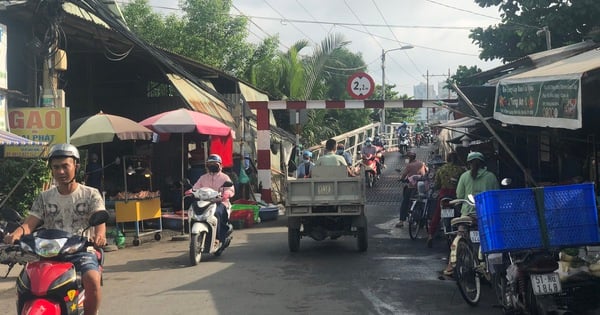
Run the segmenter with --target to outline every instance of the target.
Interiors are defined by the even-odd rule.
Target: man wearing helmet
[[[413,151],[407,152],[408,162],[400,176],[400,180],[404,181],[408,180],[411,176],[417,175],[424,176],[427,172],[427,167],[425,163],[416,159],[416,155]],[[404,222],[408,215],[408,210],[411,196],[415,193],[417,189],[416,182],[409,181],[407,185],[403,188],[403,197],[399,213],[399,221],[396,225],[396,227],[400,228],[404,226]]]
[[[5,237],[5,243],[11,244],[25,234],[31,233],[39,226],[51,229],[58,229],[75,234],[80,234],[87,226],[88,218],[93,212],[105,210],[105,205],[99,191],[95,188],[79,184],[76,180],[76,173],[79,167],[80,156],[76,147],[69,144],[56,144],[50,150],[48,158],[48,165],[51,170],[56,186],[45,191],[38,195],[33,204],[29,213],[23,224],[12,233]],[[101,293],[99,265],[95,253],[84,252],[70,255],[70,260],[74,265],[77,271],[81,272],[83,285],[85,289],[84,314],[96,314],[99,308]],[[104,223],[88,230],[90,239],[98,248],[106,245],[105,225]]]
[[[456,195],[458,199],[467,199],[468,195],[472,195],[474,196],[482,192],[499,189],[498,181],[495,175],[486,169],[485,159],[483,154],[479,152],[470,152],[467,157],[467,163],[469,170],[465,171],[459,178],[456,190]],[[448,276],[453,275],[453,268],[456,262],[456,244],[453,243],[450,249],[451,251],[449,263],[443,273]],[[475,208],[463,201],[461,211],[461,216],[470,216],[474,217],[476,215]]]
[[[347,163],[350,168],[353,164],[353,161],[352,157],[349,152],[345,151],[345,145],[342,143],[338,143],[337,146],[336,150],[336,154],[339,155],[343,156]]]
[[[375,158],[378,152],[377,146],[373,145],[373,141],[371,137],[367,137],[362,148],[360,153],[362,158],[371,159]],[[376,163],[376,168],[377,176],[381,176],[381,163],[377,158]]]
[[[309,178],[311,174],[312,170],[315,165],[312,161],[312,152],[305,150],[302,155],[303,160],[302,161],[297,170],[297,178]]]
[[[488,171],[485,163],[485,159],[483,154],[479,152],[470,152],[467,157],[467,163],[469,170],[463,173],[460,177],[457,185],[456,192],[458,199],[466,199],[469,194],[476,195],[482,192],[489,190],[499,189],[498,181],[496,177],[492,172]],[[468,203],[463,203],[461,210],[461,215],[464,216],[470,215],[475,213],[474,207],[467,204]]]
[[[194,184],[192,189],[198,189],[203,187],[207,187],[217,191],[222,191],[222,202],[217,205],[215,215],[219,221],[219,225],[217,229],[217,240],[222,243],[226,240],[228,230],[230,229],[229,220],[229,215],[228,211],[230,207],[229,198],[233,197],[235,193],[235,189],[234,186],[228,187],[223,187],[224,182],[231,181],[229,176],[222,172],[222,158],[217,154],[210,154],[206,161],[206,167],[207,173],[201,176],[195,184]]]

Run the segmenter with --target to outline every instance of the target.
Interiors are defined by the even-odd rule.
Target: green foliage
[[[247,33],[246,27],[248,22],[245,17],[231,17],[229,13],[231,6],[231,0],[184,0],[179,4],[184,14],[180,17],[173,14],[166,16],[152,12],[147,0],[135,0],[124,7],[123,13],[130,29],[139,36],[150,43],[181,55],[228,72],[234,75],[242,75],[246,72],[254,51],[255,47],[246,41]]]
[[[36,196],[41,192],[43,185],[49,181],[51,177],[50,172],[45,161],[38,159],[23,159],[5,158],[0,160],[0,193],[4,198],[13,188],[25,173],[32,163],[34,164],[31,170],[23,180],[17,187],[6,203],[5,207],[11,208],[24,215],[27,214]]]
[[[471,86],[480,85],[484,83],[471,77],[483,71],[479,67],[475,66],[468,67],[461,64],[457,69],[456,73],[450,77],[450,79],[446,81],[446,85],[444,87],[448,89],[452,89],[451,84],[453,81],[459,86]]]
[[[499,24],[485,28],[476,28],[471,31],[470,37],[481,49],[480,58],[484,60],[498,59],[508,62],[532,53],[546,50],[546,42],[545,33],[542,29],[545,25],[549,28],[551,37],[552,47],[559,47],[589,39],[597,39],[600,22],[597,17],[600,13],[600,2],[596,0],[574,0],[570,1],[558,0],[474,0],[480,7],[489,7],[498,6],[502,20]]]

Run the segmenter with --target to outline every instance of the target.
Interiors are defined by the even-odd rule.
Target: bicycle
[[[430,210],[431,205],[430,200],[432,198],[431,193],[431,186],[430,188],[426,176],[414,175],[419,177],[417,180],[417,190],[411,200],[411,205],[408,214],[407,221],[409,229],[409,235],[412,240],[416,240],[418,237],[421,230],[425,229],[425,236],[428,236],[429,220],[431,219]]]

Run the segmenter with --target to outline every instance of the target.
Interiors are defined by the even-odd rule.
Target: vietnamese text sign
[[[581,128],[581,99],[580,74],[573,76],[565,76],[549,78],[532,78],[524,80],[515,79],[514,81],[507,79],[500,81],[497,88],[494,114],[494,118],[505,123],[544,127],[575,129]]]
[[[10,130],[11,132],[34,141],[46,142],[50,144],[65,143],[69,143],[69,107],[63,108],[21,108],[9,109],[8,115]],[[42,151],[47,147],[41,146],[17,146],[5,148],[5,157],[22,157],[35,158],[46,155]]]

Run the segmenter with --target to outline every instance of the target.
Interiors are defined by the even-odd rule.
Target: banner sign
[[[10,130],[13,133],[29,139],[33,141],[46,142],[50,144],[49,146],[11,146],[5,148],[5,157],[19,157],[32,158],[45,157],[47,152],[41,152],[53,144],[60,143],[69,143],[69,132],[70,128],[69,107],[63,108],[21,108],[9,109],[8,113]]]
[[[581,73],[570,76],[558,76],[539,78],[517,79],[512,80],[506,79],[499,81],[496,91],[494,118],[505,123],[531,126],[576,129],[582,128],[581,109]]]

